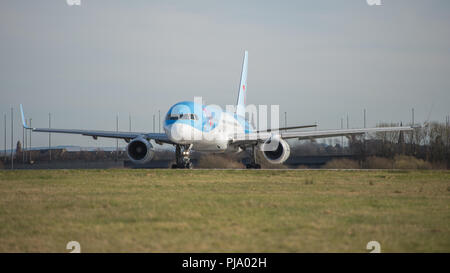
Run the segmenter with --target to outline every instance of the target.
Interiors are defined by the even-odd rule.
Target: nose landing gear
[[[178,168],[181,169],[192,169],[192,163],[190,160],[190,153],[192,146],[192,144],[188,145],[176,145],[176,164],[173,164],[172,167],[174,169]]]

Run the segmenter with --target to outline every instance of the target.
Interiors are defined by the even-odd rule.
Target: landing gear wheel
[[[249,169],[261,169],[261,165],[260,164],[252,163],[250,164],[246,164],[246,168]]]
[[[247,164],[246,163],[246,168],[249,169],[261,169],[261,165],[257,163],[256,162],[256,146],[254,145],[252,146],[251,159],[251,163]]]
[[[190,160],[190,151],[192,147],[192,143],[191,145],[176,145],[176,164],[173,164],[172,167],[174,169],[178,168],[183,169],[192,169],[193,166],[191,161]]]

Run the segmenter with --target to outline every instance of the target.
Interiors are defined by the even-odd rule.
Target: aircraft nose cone
[[[188,125],[175,123],[168,128],[168,135],[171,140],[175,142],[179,142],[185,140],[189,140],[190,138],[190,130]]]

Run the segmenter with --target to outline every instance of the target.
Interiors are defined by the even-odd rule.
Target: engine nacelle
[[[127,145],[127,153],[129,158],[135,163],[141,164],[145,163],[149,161],[153,158],[155,152],[154,151],[152,144],[146,139],[142,137],[138,137],[134,139]]]
[[[262,152],[264,156],[269,163],[276,164],[280,164],[284,162],[289,158],[290,154],[290,148],[289,144],[278,136],[273,136],[273,137],[267,140],[261,147]],[[278,145],[275,148],[274,145]]]

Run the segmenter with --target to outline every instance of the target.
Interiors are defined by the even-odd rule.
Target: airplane
[[[250,149],[251,153],[250,163],[245,166],[249,169],[258,169],[262,166],[257,162],[256,149],[260,148],[265,159],[271,164],[281,164],[287,160],[290,154],[290,147],[286,139],[311,139],[341,136],[351,136],[374,132],[405,131],[413,130],[413,127],[386,127],[351,129],[322,130],[306,131],[289,131],[293,129],[316,127],[317,125],[304,125],[280,128],[273,128],[265,130],[256,130],[250,125],[248,120],[245,116],[246,106],[248,59],[248,51],[245,50],[237,101],[234,111],[222,111],[220,107],[206,106],[201,103],[190,101],[178,102],[171,107],[165,117],[163,125],[164,133],[134,132],[89,130],[70,129],[32,128],[26,125],[22,103],[20,106],[23,128],[38,132],[76,134],[90,136],[96,139],[100,137],[122,139],[128,143],[126,149],[129,159],[136,164],[141,164],[149,162],[155,154],[155,149],[150,141],[152,140],[157,144],[161,145],[165,143],[175,146],[175,156],[176,162],[171,168],[186,168],[190,169],[193,167],[190,157],[192,150],[200,152],[213,153],[222,153],[226,152],[237,153]]]

